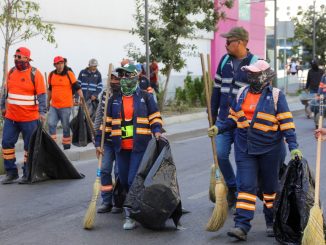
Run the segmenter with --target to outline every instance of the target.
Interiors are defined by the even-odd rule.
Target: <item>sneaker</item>
[[[274,230],[273,231],[273,226],[267,226],[266,231],[267,238],[268,237],[275,237]]]
[[[242,241],[246,241],[247,239],[247,235],[244,231],[244,230],[238,227],[234,227],[236,228],[231,228],[227,234],[228,236],[233,237],[237,239]]]
[[[71,145],[69,144],[65,144],[67,145],[63,145],[63,149],[66,150],[70,149],[71,147]]]
[[[113,206],[112,210],[111,211],[112,214],[118,214],[123,212],[123,208]]]
[[[131,230],[135,229],[136,225],[136,224],[135,220],[132,219],[128,217],[126,217],[125,222],[123,225],[123,229],[126,230]]]
[[[20,179],[19,178],[18,184],[29,184],[30,183],[27,178],[27,177],[23,175]]]
[[[235,187],[230,187],[228,190],[227,196],[227,200],[229,208],[235,207],[237,199],[236,192],[237,192],[237,188]]]
[[[111,212],[112,209],[112,205],[110,204],[103,204],[98,208],[97,213],[104,213]]]

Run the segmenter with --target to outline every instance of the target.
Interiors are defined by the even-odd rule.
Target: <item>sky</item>
[[[313,5],[313,0],[278,0],[277,3],[278,7],[277,18],[281,21],[289,21],[291,17],[295,16],[297,12],[299,6],[300,6],[304,9],[310,8],[309,7],[309,6]],[[271,1],[267,0],[266,2],[267,14],[265,21],[266,26],[274,26],[274,2],[273,0]],[[323,4],[326,5],[326,0],[316,0],[316,11],[319,11],[319,7]]]

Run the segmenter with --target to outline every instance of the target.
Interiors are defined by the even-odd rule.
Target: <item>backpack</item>
[[[277,110],[277,105],[279,97],[280,89],[272,87],[274,88],[272,88],[272,92],[274,103],[274,108],[276,112]],[[245,87],[241,87],[238,92],[236,100],[238,104],[238,102],[240,97],[243,92],[244,92],[245,88],[247,88],[247,86],[243,86]]]
[[[32,67],[30,75],[31,76],[31,80],[33,84],[34,88],[34,103],[36,106],[37,102],[36,104],[37,93],[35,83],[35,77],[37,69],[38,68]],[[16,67],[12,67],[14,68],[11,68],[9,72],[8,77],[10,77],[10,76],[16,69]],[[9,94],[8,88],[6,94],[6,100],[8,97],[8,92]]]

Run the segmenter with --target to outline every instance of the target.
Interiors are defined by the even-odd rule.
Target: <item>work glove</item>
[[[213,137],[217,135],[218,133],[218,129],[215,125],[211,127],[208,129],[208,135],[209,137]]]
[[[291,159],[294,160],[295,160],[296,156],[297,157],[301,160],[303,156],[301,151],[299,149],[295,149],[291,151]]]

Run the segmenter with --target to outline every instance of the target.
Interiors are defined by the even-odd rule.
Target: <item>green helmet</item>
[[[121,91],[123,94],[124,95],[129,96],[133,94],[136,90],[137,89],[138,77],[135,77],[131,78],[122,78],[120,81],[121,87]]]

